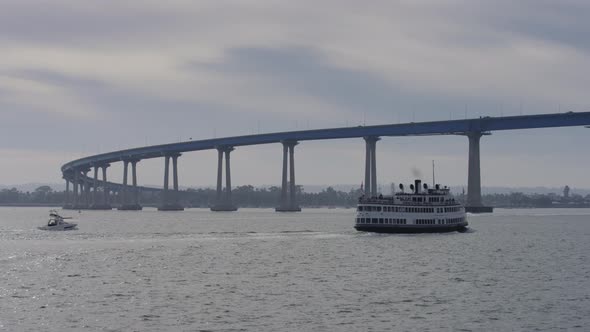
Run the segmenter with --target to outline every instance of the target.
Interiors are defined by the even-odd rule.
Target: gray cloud
[[[66,74],[66,73],[54,71],[44,68],[19,68],[21,69],[4,70],[0,72],[0,76],[5,76],[25,79],[67,88],[77,88],[81,91],[97,91],[105,88],[106,84],[98,80]]]
[[[590,81],[587,32],[589,4],[584,1],[493,1],[371,2],[337,1],[280,3],[266,0],[248,4],[213,1],[125,2],[107,1],[94,4],[70,0],[46,2],[6,1],[0,14],[0,128],[3,136],[16,139],[0,139],[0,149],[57,150],[88,153],[151,143],[163,143],[189,137],[199,138],[252,133],[261,128],[263,132],[305,128],[308,121],[313,128],[359,124],[366,115],[367,124],[448,119],[489,115],[548,112],[589,110],[586,89]],[[499,183],[510,175],[494,173],[498,165],[484,158],[513,159],[525,165],[549,150],[566,160],[582,159],[573,147],[588,138],[585,129],[547,132],[500,133],[484,140],[482,160],[492,166],[487,178]],[[463,138],[432,139],[408,138],[380,142],[381,150],[393,152],[383,160],[413,166],[420,154],[448,156],[454,162],[464,154]],[[513,175],[522,184],[536,182],[534,175]],[[356,170],[342,170],[341,183],[357,176]],[[563,176],[574,178],[583,173],[582,167]],[[319,157],[332,151],[325,145],[316,152]],[[276,170],[253,165],[262,175]],[[537,165],[548,173],[557,166],[547,164]],[[315,173],[301,170],[303,178],[312,178]],[[157,183],[161,175],[155,174],[150,182]],[[317,161],[319,167],[330,163]]]
[[[528,38],[556,43],[586,51],[590,48],[590,40],[586,37],[590,27],[590,22],[587,18],[590,14],[590,4],[586,1],[523,1],[515,2],[511,1],[483,7],[487,12],[477,16],[483,18],[484,22],[494,30],[503,31]]]
[[[9,41],[37,43],[48,45],[55,44],[66,44],[91,46],[92,44],[116,41],[120,43],[129,42],[132,37],[140,38],[163,30],[172,31],[179,13],[165,10],[157,10],[148,5],[125,6],[118,2],[106,1],[94,4],[75,1],[60,0],[48,2],[44,1],[28,2],[10,1],[3,2],[0,14],[0,40]]]
[[[306,95],[335,106],[340,109],[360,114],[365,113],[395,122],[395,115],[401,115],[403,121],[457,118],[467,116],[514,114],[520,111],[522,100],[507,98],[501,101],[494,95],[483,96],[455,95],[433,90],[417,91],[413,88],[404,86],[404,80],[392,78],[382,74],[339,66],[319,50],[307,47],[292,47],[245,47],[229,49],[221,60],[215,63],[191,62],[181,68],[188,68],[197,75],[206,72],[212,72],[229,77],[249,78],[257,84],[264,85],[270,95],[278,89],[290,91],[295,95]],[[537,105],[531,103],[528,107],[529,111]],[[546,112],[543,108],[536,112]]]
[[[426,29],[417,29],[416,36],[426,37],[434,43],[444,46],[481,47],[485,48],[496,47],[508,47],[516,41],[533,40],[554,43],[586,51],[590,45],[590,41],[585,36],[590,29],[590,21],[586,19],[590,13],[590,3],[584,0],[553,1],[549,0],[497,1],[477,1],[462,0],[458,1],[435,1],[427,5],[417,5],[412,12],[415,16],[429,17],[430,21],[426,20],[420,22]]]
[[[271,94],[273,88],[281,87],[292,91],[296,94],[304,94],[338,106],[339,108],[357,111],[381,112],[390,108],[395,102],[393,95],[401,89],[380,75],[364,71],[348,69],[334,65],[320,52],[312,48],[300,47],[270,48],[250,47],[229,49],[222,62],[210,64],[193,63],[191,67],[198,73],[201,70],[215,71],[228,75],[239,75],[243,77],[247,77],[268,79],[268,84]]]

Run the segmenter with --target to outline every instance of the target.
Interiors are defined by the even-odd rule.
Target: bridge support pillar
[[[129,161],[124,159],[123,164],[123,186],[121,192],[120,190],[121,196],[121,206],[123,206],[127,204],[128,198],[128,177]]]
[[[381,139],[378,137],[364,137],[366,145],[365,168],[364,195],[368,197],[371,196],[377,196],[377,180],[376,169],[377,171],[376,162],[376,143]]]
[[[73,189],[73,201],[71,207],[73,209],[78,209],[79,193],[79,184],[80,178],[78,169],[74,169]]]
[[[282,181],[280,206],[275,209],[278,212],[298,212],[302,209],[297,205],[296,194],[295,169],[294,154],[294,149],[298,142],[296,141],[283,141],[283,158]],[[289,182],[287,179],[287,173],[289,173]]]
[[[78,209],[82,210],[88,208],[87,201],[88,201],[87,188],[87,184],[85,180],[81,180],[79,189],[80,191],[80,198],[78,202]]]
[[[218,164],[217,185],[216,200],[215,204],[210,207],[211,211],[236,211],[237,207],[232,203],[231,180],[230,153],[235,149],[230,146],[222,146],[217,148],[218,152]],[[223,158],[225,155],[225,172],[226,184],[225,191],[223,191],[222,186],[223,173],[222,175]]]
[[[217,178],[216,199],[216,204],[222,201],[222,195],[223,189],[222,184],[223,172],[222,167],[223,169],[223,155],[224,153],[222,149],[218,149],[218,159]]]
[[[139,189],[137,183],[137,164],[140,160],[131,160],[132,177],[133,195],[133,200],[129,210],[142,210],[142,207],[139,202],[139,198],[140,194]]]
[[[81,191],[83,195],[82,203],[80,204],[79,209],[88,209],[90,206],[90,184],[87,179],[88,179],[88,175],[89,169],[82,170],[82,174],[84,178],[82,181],[81,187]]]
[[[123,185],[121,190],[119,191],[121,200],[118,210],[133,211],[142,210],[142,208],[139,204],[139,195],[137,185],[137,179],[136,168],[138,160],[133,159],[129,160],[123,160]],[[131,164],[132,189],[131,190],[128,184],[128,174],[129,164]]]
[[[111,209],[110,203],[109,200],[110,188],[108,188],[107,171],[107,170],[110,165],[103,165],[102,168],[103,189],[103,208],[106,209]]]
[[[139,191],[137,185],[137,164],[138,160],[134,160],[130,163],[132,164],[132,176],[133,196],[133,204],[137,206],[139,206]]]
[[[494,207],[483,206],[481,198],[481,184],[480,161],[480,139],[483,134],[482,132],[471,132],[466,134],[469,140],[468,174],[468,186],[466,206],[465,208],[467,212],[477,213],[492,212]]]
[[[184,207],[180,204],[179,199],[178,172],[178,158],[182,155],[179,153],[175,154],[170,154],[165,156],[164,189],[162,192],[162,203],[160,207],[158,207],[158,211],[183,211]],[[172,160],[173,172],[173,190],[171,193],[169,186],[169,176],[170,160]]]
[[[99,183],[98,180],[98,175],[99,167],[94,165],[93,189],[93,195],[92,199],[93,201],[91,207],[94,209],[95,206],[99,205],[98,199],[99,201],[98,192]]]
[[[74,169],[74,181],[73,179],[74,186],[74,192],[73,203],[68,207],[74,209],[88,209],[89,194],[88,192],[89,188],[86,179],[87,170]]]
[[[94,169],[93,188],[94,186],[93,195],[93,202],[90,208],[96,210],[111,210],[112,208],[109,201],[109,196],[110,190],[108,187],[107,172],[107,168],[110,167],[110,164],[103,164],[101,165],[95,165]],[[103,170],[102,171],[102,181],[99,181],[98,178],[99,169]],[[102,200],[99,196],[98,187],[102,187]]]
[[[72,207],[71,200],[70,183],[70,179],[66,177],[65,173],[64,176],[63,176],[66,182],[66,188],[64,194],[64,202],[63,209],[71,209]]]

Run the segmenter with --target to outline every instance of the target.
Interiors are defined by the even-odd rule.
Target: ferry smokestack
[[[415,181],[415,193],[417,194],[421,192],[421,180],[417,179]]]

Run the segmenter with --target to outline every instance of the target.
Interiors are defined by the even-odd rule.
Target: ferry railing
[[[396,204],[397,205],[420,206],[448,206],[461,204],[454,200],[453,201],[439,202],[422,202],[406,201],[402,201]],[[366,204],[374,204],[391,205],[395,200],[391,199],[367,198],[360,197],[357,203]]]

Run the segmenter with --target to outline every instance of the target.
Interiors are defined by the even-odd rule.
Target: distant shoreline
[[[561,209],[584,208],[590,208],[590,206],[586,205],[582,206],[561,205],[561,206],[532,207],[522,206],[523,207],[513,206],[496,206],[493,208],[500,209]],[[41,207],[62,208],[62,204],[48,203],[0,203],[0,207]],[[351,209],[355,207],[347,206],[308,206],[302,205],[301,207],[305,209],[322,209],[320,208],[329,209],[339,208],[344,209]],[[263,209],[274,208],[270,206],[268,207],[262,206],[258,207],[250,206],[240,206],[240,208],[261,208]],[[188,206],[185,208],[198,208],[202,209],[209,207],[199,206]],[[155,208],[157,205],[148,204],[142,206],[146,207],[151,207]],[[113,208],[116,209],[116,206]]]
[[[50,207],[61,208],[63,204],[49,203],[0,203],[0,207]]]

